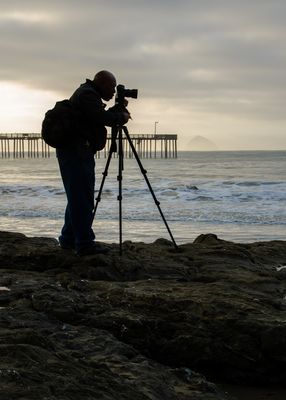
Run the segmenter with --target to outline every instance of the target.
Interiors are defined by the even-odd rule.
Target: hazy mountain
[[[206,151],[217,150],[217,147],[215,143],[203,136],[197,135],[198,136],[194,136],[187,144],[187,146],[188,150],[193,151]]]

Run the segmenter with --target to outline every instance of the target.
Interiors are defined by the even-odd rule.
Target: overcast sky
[[[117,77],[117,81],[129,88],[139,88],[138,100],[130,99],[129,108],[134,120],[129,125],[130,133],[154,133],[155,120],[157,133],[178,133],[180,148],[185,148],[193,136],[201,135],[215,143],[218,149],[286,149],[286,67],[286,0],[104,0],[48,0],[0,0],[0,132],[39,132],[44,112],[58,100],[69,97],[79,84],[102,69],[111,70]]]

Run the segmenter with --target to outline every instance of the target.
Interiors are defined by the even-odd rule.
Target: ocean
[[[199,234],[214,233],[221,239],[239,242],[286,240],[286,151],[231,151],[227,152],[179,152],[176,159],[141,159],[151,185],[174,237],[178,244],[192,242]],[[0,159],[0,193],[1,197],[0,212],[0,230],[21,232],[29,236],[58,237],[62,225],[66,201],[55,155],[45,159]],[[123,240],[152,242],[158,238],[170,238],[156,205],[135,159],[124,160],[123,181]],[[118,212],[118,158],[112,158],[94,223],[97,240],[110,243],[119,241]],[[101,158],[96,160],[96,189],[98,190],[107,159]]]

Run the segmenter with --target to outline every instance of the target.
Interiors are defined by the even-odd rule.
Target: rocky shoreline
[[[66,400],[100,399],[113,400],[166,400],[229,399],[228,394],[211,382],[217,381],[240,385],[273,385],[286,387],[286,242],[278,241],[241,244],[224,241],[211,234],[201,235],[193,242],[179,246],[179,252],[175,251],[171,242],[160,238],[152,244],[123,242],[123,255],[119,257],[117,244],[108,245],[111,249],[109,254],[77,258],[72,251],[60,249],[55,240],[47,238],[29,238],[19,233],[0,232],[0,321],[0,352],[0,382],[1,400],[25,399]]]

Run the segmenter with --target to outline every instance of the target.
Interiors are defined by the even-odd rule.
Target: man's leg
[[[74,238],[74,245],[77,251],[93,244],[95,237],[92,227],[93,220],[92,215],[94,204],[94,194],[95,176],[94,169],[95,165],[93,153],[91,153],[84,157],[80,157],[73,151],[63,150],[58,152],[58,159],[61,173],[67,197],[68,202],[65,215],[65,221],[60,238],[60,243],[71,243],[71,239]]]
[[[70,213],[68,203],[66,207],[65,214],[64,225],[61,232],[61,236],[59,238],[59,242],[62,248],[75,248],[75,239],[73,230],[70,217]]]

